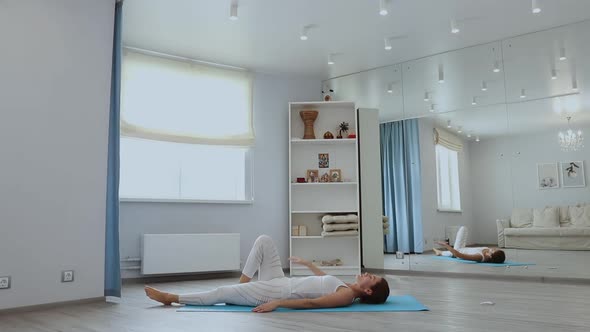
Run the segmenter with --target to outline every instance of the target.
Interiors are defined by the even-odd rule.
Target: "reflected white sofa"
[[[500,219],[496,221],[498,234],[498,246],[506,248],[531,249],[576,250],[590,250],[590,204],[580,204],[571,206],[549,207],[536,209],[526,208],[514,208],[510,219]]]

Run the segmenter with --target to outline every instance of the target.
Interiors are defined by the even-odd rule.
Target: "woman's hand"
[[[279,305],[279,301],[277,300],[269,302],[268,302],[258,306],[251,310],[254,312],[261,313],[274,311]]]
[[[445,242],[439,241],[435,242],[439,245],[444,246],[442,247],[448,248],[451,246]]]
[[[294,263],[296,264],[303,265],[307,266],[310,265],[310,262],[306,260],[299,257],[291,256],[293,257],[289,257],[289,260]]]

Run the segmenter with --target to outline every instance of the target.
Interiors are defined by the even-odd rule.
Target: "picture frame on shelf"
[[[320,181],[322,183],[329,183],[330,181],[330,177],[328,173],[329,172],[326,172],[321,176]]]
[[[327,153],[319,153],[318,156],[318,167],[321,168],[329,168],[329,154]]]
[[[565,188],[577,188],[586,186],[585,178],[584,165],[584,161],[569,161],[560,163],[560,168],[563,186]]]
[[[342,178],[341,169],[331,169],[329,170],[330,182],[342,182]]]
[[[557,163],[537,163],[537,185],[539,190],[552,189],[556,189],[560,187],[559,174],[558,170]]]
[[[306,181],[309,183],[314,183],[319,182],[319,171],[316,169],[308,169],[306,173]]]

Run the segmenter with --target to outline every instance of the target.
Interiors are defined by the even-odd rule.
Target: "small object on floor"
[[[485,302],[481,302],[480,305],[495,305],[495,303],[491,301],[483,301]]]
[[[383,304],[367,304],[356,302],[349,306],[344,307],[332,308],[300,309],[278,308],[274,312],[398,312],[421,311],[429,311],[429,309],[412,296],[407,295],[401,296],[389,296],[388,300]],[[178,309],[177,312],[250,312],[254,307],[233,305],[219,304],[220,305],[200,306],[186,305]]]

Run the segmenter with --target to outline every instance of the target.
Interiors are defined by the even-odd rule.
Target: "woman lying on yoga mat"
[[[458,231],[456,237],[455,242],[453,247],[443,242],[436,242],[445,247],[449,251],[442,251],[437,249],[433,249],[436,255],[439,256],[455,257],[467,260],[479,262],[502,263],[505,261],[505,252],[497,248],[479,247],[465,247],[466,245],[468,234],[468,230],[465,226],[461,226]]]
[[[365,273],[356,277],[356,283],[350,284],[345,283],[333,276],[327,275],[313,264],[303,259],[295,257],[289,258],[292,262],[306,266],[313,272],[315,276],[291,278],[285,277],[277,250],[271,238],[265,235],[257,238],[245,264],[240,280],[240,284],[219,287],[210,291],[179,295],[164,292],[145,286],[145,292],[149,298],[167,305],[174,303],[197,305],[212,305],[220,303],[249,306],[255,306],[253,312],[270,312],[279,307],[298,309],[319,308],[348,306],[358,299],[363,303],[380,304],[386,302],[390,291],[387,281],[383,278],[371,274]],[[249,282],[258,270],[258,281]]]

